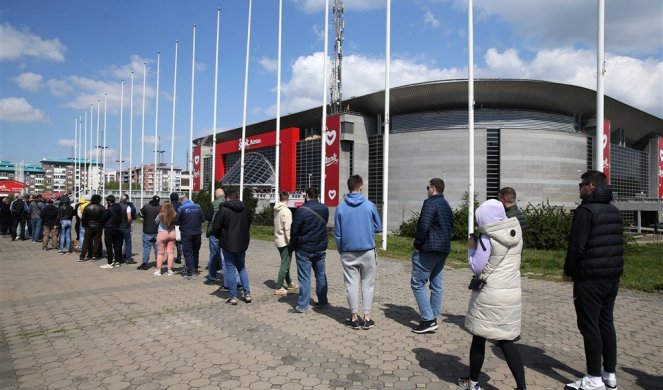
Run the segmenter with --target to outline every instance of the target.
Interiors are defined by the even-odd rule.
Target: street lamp
[[[311,181],[312,173],[308,173],[308,187],[307,189],[311,187]]]

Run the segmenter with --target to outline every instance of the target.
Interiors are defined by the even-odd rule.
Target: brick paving
[[[13,242],[0,237],[0,388],[15,389],[275,389],[454,389],[456,378],[467,374],[470,337],[461,327],[469,296],[466,286],[470,271],[446,269],[444,307],[439,329],[435,334],[415,335],[409,329],[419,318],[409,284],[409,262],[380,258],[373,316],[377,326],[370,330],[351,330],[342,324],[348,315],[338,253],[328,252],[327,267],[331,308],[302,315],[287,313],[296,304],[296,294],[278,298],[271,295],[280,259],[272,242],[253,241],[246,256],[254,302],[229,306],[222,301],[226,295],[215,286],[203,285],[204,274],[191,281],[178,276],[153,277],[152,271],[137,271],[134,264],[111,270],[98,269],[105,260],[77,263],[74,255],[61,256],[54,250],[43,252],[40,246],[29,241]],[[571,285],[523,278],[523,332],[520,344],[530,389],[563,389],[563,384],[581,375],[584,367],[584,357],[571,300]],[[618,333],[618,379],[620,389],[663,389],[663,296],[622,290],[618,297],[615,316]],[[512,389],[515,384],[498,349],[488,343],[481,381],[487,389]],[[133,233],[134,254],[141,251],[140,233]],[[205,266],[208,254],[204,239],[200,265]]]

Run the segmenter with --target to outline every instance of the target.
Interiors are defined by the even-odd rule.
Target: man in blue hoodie
[[[348,303],[352,316],[344,323],[354,329],[370,329],[376,324],[370,317],[374,294],[376,267],[377,269],[374,235],[382,231],[381,222],[375,205],[362,195],[363,179],[358,175],[353,175],[347,181],[349,193],[346,197],[345,201],[338,206],[335,215],[335,226],[334,233],[338,250],[341,256]],[[358,296],[360,284],[362,290],[363,320],[358,317],[358,309],[359,303]]]
[[[298,304],[291,312],[303,314],[307,312],[310,299],[311,287],[311,269],[314,273],[316,278],[316,294],[319,301],[313,305],[324,307],[328,305],[327,292],[327,281],[325,269],[326,250],[328,245],[327,238],[327,230],[326,226],[329,216],[328,208],[318,201],[319,192],[317,188],[310,188],[306,191],[305,204],[299,207],[295,213],[291,227],[290,247],[296,254],[298,280],[300,286]]]
[[[185,277],[189,279],[196,275],[199,262],[199,253],[201,245],[202,223],[205,219],[202,209],[199,205],[194,203],[185,195],[181,196],[183,201],[176,214],[174,223],[179,226],[181,234],[182,249],[186,264],[182,272]]]

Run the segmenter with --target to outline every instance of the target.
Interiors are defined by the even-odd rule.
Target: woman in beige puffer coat
[[[521,330],[521,293],[520,268],[522,245],[522,232],[517,218],[507,219],[502,203],[496,200],[488,200],[477,209],[476,216],[481,234],[478,239],[470,238],[468,242],[468,260],[470,268],[476,277],[485,282],[483,288],[472,291],[464,326],[473,336],[470,352],[470,376],[459,379],[458,384],[461,389],[481,390],[478,381],[484,358],[486,339],[494,340],[502,350],[508,365],[516,381],[518,390],[526,389],[524,367],[515,341],[519,338]]]

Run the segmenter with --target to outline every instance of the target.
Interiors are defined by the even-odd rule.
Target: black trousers
[[[118,228],[105,228],[104,231],[104,242],[106,247],[107,255],[107,260],[108,264],[112,264],[114,262],[120,263],[122,259],[123,232]],[[87,238],[87,231],[86,236]]]
[[[526,389],[524,366],[519,352],[514,340],[498,340],[497,344],[501,349],[504,354],[507,364],[517,384],[517,389]],[[473,381],[478,381],[480,373],[485,357],[485,347],[486,339],[480,336],[474,335],[472,341],[470,352],[470,379]]]
[[[15,240],[17,237],[17,230],[20,225],[20,232],[18,236],[21,240],[25,240],[26,239],[25,234],[26,218],[22,217],[14,217],[12,221],[12,225],[11,236],[12,240]]]
[[[201,246],[201,237],[199,234],[194,236],[182,236],[181,242],[182,244],[182,251],[184,256],[187,272],[187,274],[192,274],[196,273],[199,263],[199,253]]]
[[[1,219],[0,224],[0,234],[5,235],[9,234],[12,223],[11,217],[8,216]]]
[[[589,280],[574,283],[573,296],[577,319],[577,325],[583,337],[587,370],[587,374],[593,376],[600,376],[602,366],[605,371],[614,373],[616,368],[617,345],[613,314],[614,306],[619,287],[619,282]]]
[[[85,232],[84,240],[79,258],[83,260],[86,256],[92,257],[96,257],[100,255],[101,251],[101,241],[103,229],[96,229],[88,228]]]

